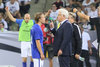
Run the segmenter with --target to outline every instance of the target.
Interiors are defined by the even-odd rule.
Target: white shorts
[[[21,57],[25,57],[32,56],[31,49],[31,42],[21,42]]]
[[[34,63],[34,67],[43,67],[44,61],[44,60],[33,58]]]

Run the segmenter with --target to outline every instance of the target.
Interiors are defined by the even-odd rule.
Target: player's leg
[[[30,58],[31,61],[30,62],[30,67],[34,67],[34,63],[31,55]]]
[[[39,59],[33,58],[34,62],[34,67],[40,67]]]
[[[53,67],[53,63],[52,58],[49,58],[49,67]]]
[[[34,60],[34,67],[43,67],[44,61],[44,60],[33,58]]]
[[[25,57],[23,57],[22,60],[23,67],[27,67],[27,62],[26,64],[27,58]]]
[[[53,67],[53,60],[52,62],[53,54],[53,49],[52,45],[48,45],[48,53],[49,63],[49,67]]]
[[[26,42],[21,42],[21,54],[23,67],[27,67],[27,62],[26,64],[27,60],[27,46]]]
[[[29,42],[28,42],[28,56],[30,56],[30,67],[34,67],[34,63],[32,57],[31,47],[31,43]]]

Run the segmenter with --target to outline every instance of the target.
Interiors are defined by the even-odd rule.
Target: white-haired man
[[[71,45],[72,41],[72,26],[70,22],[68,20],[68,16],[69,14],[67,10],[63,9],[59,9],[58,12],[58,16],[57,20],[60,22],[60,26],[57,30],[55,29],[53,24],[51,22],[50,27],[52,28],[52,32],[55,36],[54,37],[53,48],[54,46],[54,55],[57,56],[58,56],[60,67],[70,67],[70,58],[72,50],[72,43]]]

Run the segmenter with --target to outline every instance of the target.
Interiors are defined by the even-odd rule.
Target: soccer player
[[[18,24],[19,24],[20,27],[19,32],[19,40],[21,43],[21,55],[23,62],[23,67],[27,67],[26,60],[27,62],[27,58],[29,55],[31,59],[30,66],[31,67],[33,67],[33,61],[31,53],[31,44],[30,40],[31,42],[31,37],[30,33],[31,29],[35,22],[33,19],[32,21],[29,14],[25,14],[24,19],[17,19],[13,17],[8,9],[8,7],[5,8],[7,14],[11,21],[16,22]]]
[[[45,21],[45,17],[43,13],[37,13],[35,17],[35,20],[36,24],[32,27],[31,31],[32,41],[32,57],[34,60],[34,67],[43,67],[43,59],[45,58],[44,55],[43,42],[43,35],[41,27],[42,23],[46,22]]]

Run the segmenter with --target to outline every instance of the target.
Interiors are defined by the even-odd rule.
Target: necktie
[[[57,29],[60,27],[61,23],[58,23]]]

